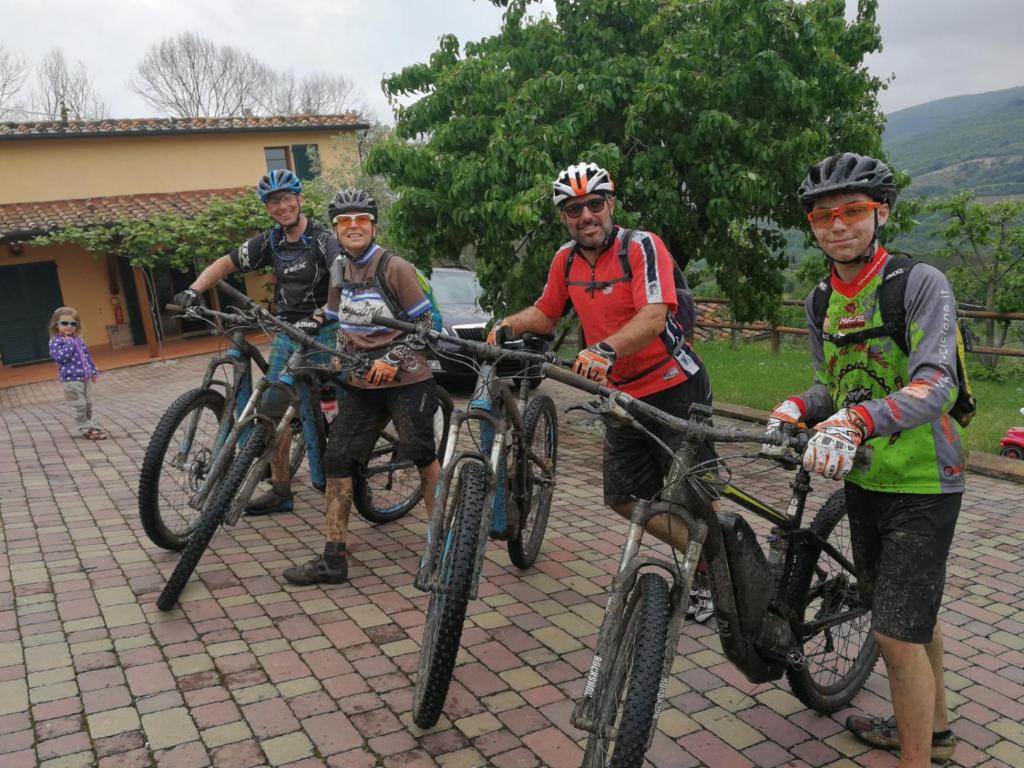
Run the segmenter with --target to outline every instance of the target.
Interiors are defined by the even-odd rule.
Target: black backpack
[[[878,301],[883,325],[874,328],[845,333],[828,333],[822,330],[832,292],[831,278],[827,277],[817,285],[812,295],[812,315],[815,325],[822,333],[822,338],[838,347],[861,343],[867,340],[889,336],[905,355],[909,356],[907,333],[905,298],[907,279],[916,262],[911,257],[891,256],[886,266],[885,271],[878,289]],[[948,414],[965,428],[977,411],[976,399],[968,378],[965,357],[966,348],[964,338],[970,335],[962,331],[959,322],[956,326],[956,371],[958,382],[957,399]]]

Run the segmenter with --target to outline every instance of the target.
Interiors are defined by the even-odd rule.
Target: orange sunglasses
[[[874,201],[857,201],[833,208],[815,208],[807,214],[807,219],[814,228],[830,228],[834,223],[834,219],[839,218],[847,227],[865,220],[875,211],[881,207],[881,203]]]

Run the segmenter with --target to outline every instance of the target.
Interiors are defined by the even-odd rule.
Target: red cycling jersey
[[[565,271],[566,260],[576,244],[571,242],[561,247],[554,257],[543,293],[534,305],[548,317],[556,320],[564,315],[570,302],[577,312],[588,344],[604,340],[625,326],[643,306],[662,303],[671,311],[677,306],[672,257],[661,239],[652,233],[641,231],[634,232],[628,253],[632,275],[630,283],[625,281],[619,258],[622,229],[616,228],[613,242],[598,257],[593,268],[579,252],[573,257],[567,283]],[[700,363],[684,343],[675,356],[669,356],[682,331],[670,316],[664,332],[639,352],[619,358],[612,367],[610,384],[635,397],[642,397],[680,384],[699,369]]]

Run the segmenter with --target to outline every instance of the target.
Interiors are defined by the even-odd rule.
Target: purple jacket
[[[79,335],[67,336],[58,335],[51,337],[49,344],[49,352],[52,359],[57,363],[60,382],[93,380],[98,377],[98,371],[84,342]]]

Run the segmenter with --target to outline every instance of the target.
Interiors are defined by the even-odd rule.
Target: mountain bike
[[[152,434],[141,466],[138,495],[140,520],[149,539],[159,547],[172,551],[183,550],[234,457],[234,450],[221,454],[236,421],[253,397],[252,363],[265,375],[268,365],[260,351],[245,338],[246,332],[260,327],[259,315],[253,310],[236,309],[228,314],[196,306],[187,310],[190,317],[206,320],[218,332],[227,338],[228,348],[210,360],[200,385],[177,398],[162,416]],[[388,523],[407,513],[421,499],[422,491],[413,465],[397,456],[397,435],[389,424],[378,441],[369,462],[354,478],[354,504],[359,514],[372,523]],[[289,478],[294,476],[307,452],[307,433],[317,441],[325,431],[294,417],[291,426],[292,438],[288,464]],[[311,484],[322,492],[325,486],[320,450],[310,455]],[[444,411],[436,416],[442,429],[453,407],[448,393],[438,390]],[[337,396],[334,380],[324,382],[320,398],[327,400]],[[249,426],[239,436],[242,444],[248,438]],[[169,304],[171,311],[181,310]]]
[[[276,317],[244,295],[221,281],[218,286],[237,301],[245,305],[262,326],[269,326],[293,339],[297,344],[277,381],[261,380],[233,423],[201,489],[209,494],[200,504],[202,511],[183,548],[181,557],[157,601],[160,610],[169,610],[176,602],[217,529],[220,525],[231,526],[237,522],[256,487],[266,476],[282,436],[297,418],[302,425],[314,485],[322,490],[326,483],[322,461],[326,438],[326,425],[320,405],[322,384],[336,381],[338,373],[333,369],[308,365],[305,357],[314,350],[336,357],[352,373],[362,374],[369,368],[365,356],[351,354],[328,347]],[[452,408],[450,396],[439,389],[435,411],[435,438],[443,447]],[[379,452],[377,464],[392,467],[391,472],[405,464]],[[354,485],[366,482],[365,474],[353,479]],[[363,491],[363,498],[374,498],[372,494]]]
[[[417,334],[440,355],[452,355],[451,347],[473,354],[460,356],[463,363],[476,367],[479,375],[467,411],[456,413],[444,455],[435,508],[428,526],[426,546],[414,584],[417,588],[430,594],[413,700],[413,720],[419,728],[432,728],[439,718],[448,693],[469,601],[476,596],[488,538],[505,541],[511,561],[522,570],[530,567],[537,558],[545,534],[556,477],[558,435],[556,406],[548,395],[532,393],[531,377],[508,372],[507,362],[514,361],[533,371],[539,363],[559,360],[557,355],[531,351],[544,346],[545,338],[527,333],[519,339],[501,339],[500,347],[423,330],[410,324],[376,316],[373,322]],[[499,361],[509,378],[497,375]],[[469,444],[459,447],[460,435]]]
[[[709,408],[693,405],[688,420],[676,418],[627,395],[546,364],[543,375],[600,397],[602,412],[645,431],[642,420],[664,424],[683,436],[659,498],[636,503],[609,597],[583,695],[572,711],[571,723],[590,733],[584,757],[584,767],[639,768],[653,736],[686,611],[690,583],[703,553],[724,655],[753,683],[773,682],[785,674],[797,699],[818,712],[832,713],[846,706],[863,685],[877,661],[879,649],[870,629],[870,609],[861,603],[855,567],[851,559],[843,490],[834,492],[807,527],[802,522],[811,477],[793,453],[779,460],[785,468],[796,471],[786,511],[773,507],[734,485],[722,459],[696,464],[696,448],[705,441],[771,443],[803,452],[808,433],[766,435],[760,431],[713,427]],[[673,562],[639,554],[645,525],[659,513],[686,527],[689,544],[681,564],[673,549]],[[747,520],[733,512],[717,513],[713,501],[726,498],[773,524],[766,556]],[[870,448],[861,448],[858,462],[870,460]]]

